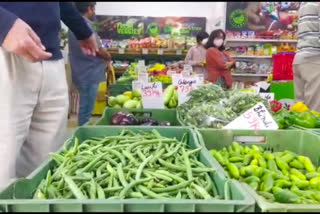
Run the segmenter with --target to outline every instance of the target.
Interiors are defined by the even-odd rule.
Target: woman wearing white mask
[[[231,57],[229,55],[225,50],[224,43],[226,35],[225,34],[223,30],[219,29],[218,30],[214,30],[210,35],[208,41],[206,45],[207,50],[206,57],[208,76],[209,81],[213,83],[216,83],[219,78],[223,79],[225,82],[226,88],[230,89],[232,86],[232,79],[231,68],[235,66],[235,60]]]
[[[207,32],[204,32],[202,31],[198,33],[196,37],[197,43],[198,44],[190,48],[187,54],[185,59],[185,63],[191,65],[193,69],[193,73],[194,72],[198,74],[203,74],[205,79],[207,79],[208,75],[205,65],[206,64],[205,59],[206,61],[206,49],[204,46],[207,42],[209,35]]]

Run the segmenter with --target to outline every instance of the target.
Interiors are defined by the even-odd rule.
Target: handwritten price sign
[[[259,103],[244,113],[226,126],[222,129],[237,129],[258,130],[277,130],[278,128],[278,124],[274,121],[272,117],[266,108],[263,104],[264,103]]]
[[[162,90],[162,83],[160,82],[156,82],[150,83],[144,82],[141,84],[141,88],[142,100],[144,108],[151,108],[160,109],[164,109],[163,95]]]
[[[188,77],[182,77],[177,81],[178,91],[178,97],[179,105],[183,104],[184,103],[190,99],[189,94],[189,93],[200,85],[198,76],[190,76]]]

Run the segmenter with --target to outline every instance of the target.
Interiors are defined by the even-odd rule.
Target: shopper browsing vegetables
[[[0,148],[0,162],[4,164],[0,168],[0,189],[16,176],[26,176],[46,159],[49,152],[54,151],[60,147],[67,123],[68,107],[68,90],[67,86],[64,61],[60,49],[59,33],[60,27],[60,18],[76,35],[78,40],[81,40],[81,48],[86,54],[95,55],[96,49],[95,37],[81,16],[69,2],[0,2],[0,62],[1,66],[0,79],[0,111],[1,115],[0,126],[1,143]]]
[[[91,114],[93,110],[99,86],[99,83],[106,81],[105,73],[106,69],[106,64],[109,64],[111,60],[111,56],[103,47],[100,38],[96,33],[96,38],[98,38],[96,42],[99,49],[96,56],[88,56],[81,52],[81,48],[80,43],[72,32],[68,30],[69,51],[69,55],[72,72],[72,79],[73,83],[76,87],[79,92],[80,96],[80,100],[78,120],[78,125],[81,126],[89,121]],[[78,10],[82,15],[90,29],[94,32],[93,21],[95,14],[95,2],[76,2],[75,5]]]
[[[232,75],[230,69],[235,66],[235,60],[231,57],[229,55],[225,50],[224,44],[226,36],[226,35],[223,30],[219,29],[218,30],[214,30],[210,35],[208,41],[206,45],[207,51],[206,55],[206,59],[208,74],[208,80],[213,83],[217,82],[218,78],[222,78],[225,82],[226,86],[229,90],[232,86]]]
[[[207,42],[209,36],[207,32],[202,31],[198,33],[196,37],[197,43],[196,45],[190,48],[187,54],[185,59],[185,63],[188,64],[192,65],[193,71],[198,74],[203,74],[205,79],[207,79],[208,75],[206,67],[206,48],[204,47]]]

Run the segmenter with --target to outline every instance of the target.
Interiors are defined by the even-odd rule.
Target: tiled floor
[[[69,120],[68,121],[67,131],[65,139],[66,139],[72,135],[75,130],[78,126],[77,125],[77,115],[73,114],[74,115],[71,115]],[[98,120],[99,120],[101,116],[92,116],[90,120],[93,124],[94,123]]]

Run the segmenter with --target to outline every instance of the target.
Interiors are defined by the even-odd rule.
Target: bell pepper
[[[273,112],[277,112],[281,110],[282,108],[282,103],[279,102],[275,100],[271,101],[270,104],[271,109]]]
[[[282,109],[273,115],[274,120],[278,123],[279,127],[279,129],[285,129],[289,127],[292,123],[294,120],[294,115],[289,112],[285,109]]]
[[[309,108],[302,102],[298,102],[291,107],[291,111],[300,113],[304,112],[309,111]]]
[[[304,113],[296,114],[296,116],[294,120],[294,124],[298,125],[305,128],[315,128],[316,124],[316,121],[313,116],[310,112],[302,112]]]

